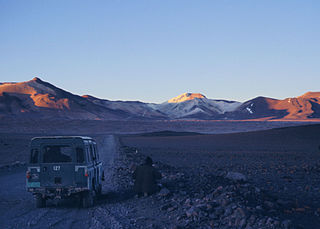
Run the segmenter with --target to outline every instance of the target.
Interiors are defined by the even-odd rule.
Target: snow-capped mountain
[[[73,94],[57,87],[38,78],[35,78],[29,81],[17,83],[0,83],[0,117],[46,119],[70,119],[113,120],[127,120],[131,119],[138,120],[188,119],[205,120],[247,120],[251,119],[262,120],[320,120],[320,92],[308,92],[301,96],[281,100],[263,97],[257,97],[243,103],[232,101],[208,99],[203,95],[199,93],[185,93],[160,104],[149,103],[145,103],[137,101],[113,101],[101,99],[90,96],[81,96]]]
[[[185,93],[171,99],[164,103],[157,105],[156,108],[162,113],[166,114],[169,118],[174,119],[188,118],[205,119],[221,118],[225,112],[230,112],[238,108],[241,104],[240,102],[221,100],[215,100],[206,98],[205,96],[199,93]]]

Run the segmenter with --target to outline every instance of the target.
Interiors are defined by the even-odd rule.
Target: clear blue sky
[[[135,1],[129,0],[79,1],[63,0],[31,1],[0,0],[0,82],[29,80],[36,76],[57,86],[80,95],[87,94],[111,100],[138,100],[148,102],[163,102],[184,92],[199,92],[213,99],[229,99],[243,101],[259,95],[278,98],[298,96],[307,91],[320,91],[320,1],[296,0],[232,0],[192,0],[157,0]]]

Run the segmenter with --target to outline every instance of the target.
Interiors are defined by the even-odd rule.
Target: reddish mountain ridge
[[[0,84],[0,117],[11,117],[57,119],[61,118],[68,119],[123,119],[128,118],[132,115],[122,111],[114,110],[101,106],[99,106],[90,102],[86,99],[63,90],[52,85],[37,78],[35,78],[29,81],[18,83],[4,83]]]
[[[308,92],[301,96],[280,100],[263,97],[257,97],[251,100],[241,103],[235,101],[217,100],[207,99],[204,95],[197,93],[185,93],[168,101],[161,104],[153,104],[136,101],[113,101],[105,100],[89,96],[78,96],[57,87],[38,78],[35,78],[29,81],[17,83],[0,83],[0,117],[23,118],[62,119],[88,119],[117,120],[140,119],[156,120],[171,119],[222,120],[273,120],[298,121],[302,120],[311,121],[320,121],[320,92]]]
[[[260,119],[271,120],[275,119],[288,120],[305,120],[320,119],[320,92],[309,92],[301,96],[293,98],[287,98],[283,100],[271,99],[273,98],[259,97],[255,98],[244,103],[237,109],[231,113],[227,114],[227,117],[233,119]]]

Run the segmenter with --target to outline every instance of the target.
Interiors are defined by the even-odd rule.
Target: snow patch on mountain
[[[248,107],[245,109],[251,114],[253,114],[253,111]]]
[[[181,95],[169,100],[166,102],[161,104],[157,104],[153,105],[153,108],[159,110],[160,112],[165,114],[171,118],[184,118],[192,116],[196,118],[197,114],[202,116],[207,116],[208,118],[213,117],[217,117],[227,112],[230,112],[238,108],[242,103],[238,102],[222,100],[215,100],[206,98],[205,96],[199,93],[185,93]]]

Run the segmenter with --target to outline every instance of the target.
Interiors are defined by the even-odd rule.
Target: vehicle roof
[[[43,139],[75,139],[90,140],[94,140],[90,137],[86,136],[43,136],[41,137],[35,137],[30,140],[34,141],[32,140]]]

